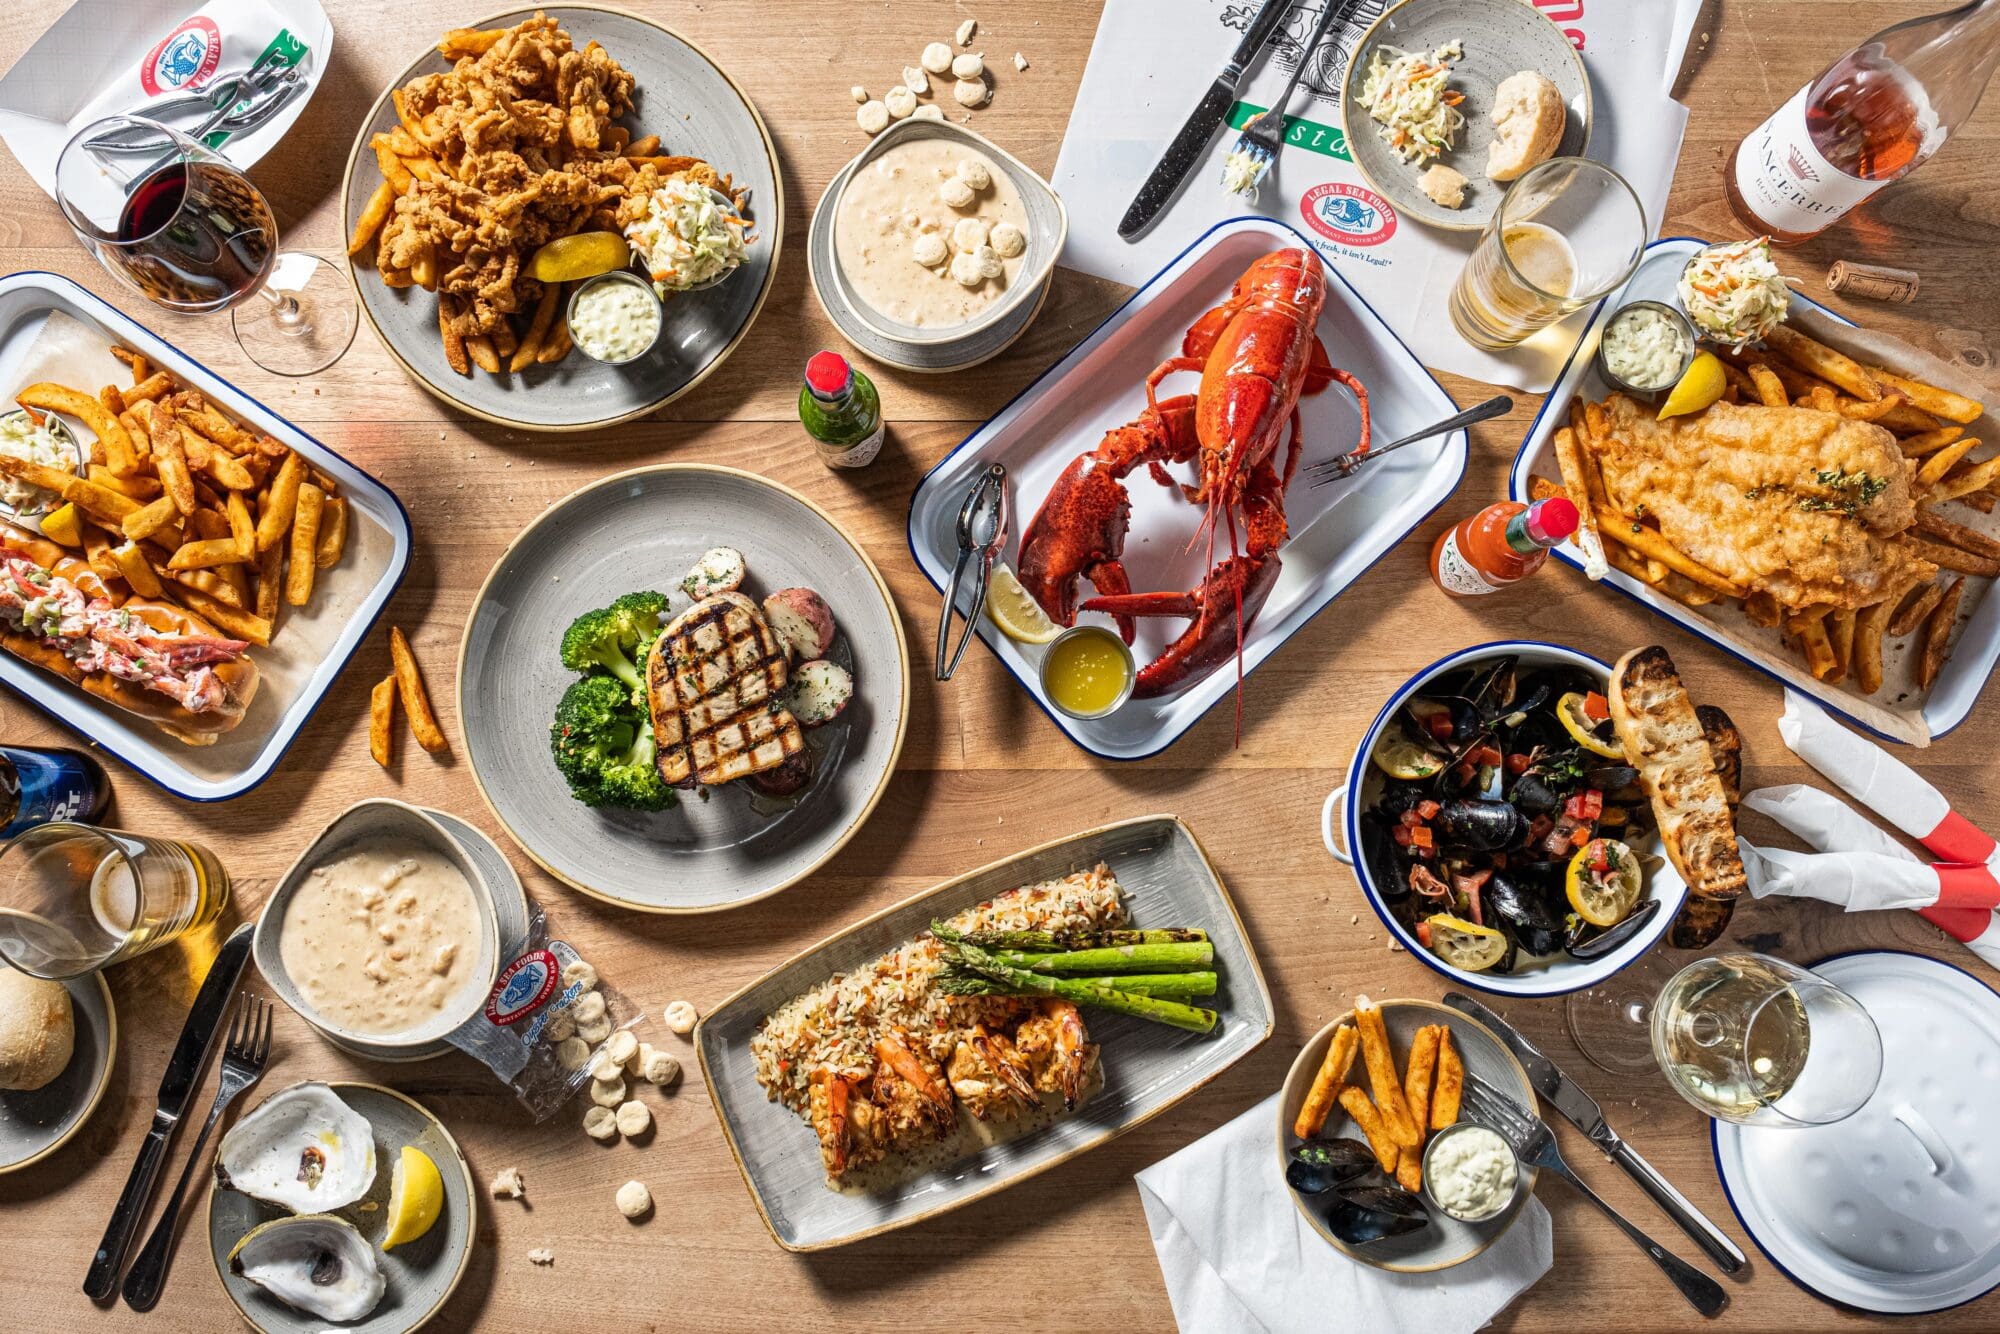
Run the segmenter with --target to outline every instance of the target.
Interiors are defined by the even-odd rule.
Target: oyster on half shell
[[[221,1141],[215,1165],[217,1184],[301,1214],[324,1213],[355,1202],[367,1193],[376,1174],[376,1150],[372,1125],[324,1083],[306,1082],[271,1096],[236,1124]]]
[[[383,1297],[387,1286],[373,1247],[350,1222],[320,1213],[278,1218],[250,1230],[237,1243],[228,1257],[229,1270],[291,1306],[335,1322],[352,1322],[367,1316]]]

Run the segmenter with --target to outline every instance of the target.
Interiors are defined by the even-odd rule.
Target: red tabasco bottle
[[[1442,533],[1433,547],[1429,569],[1434,580],[1447,595],[1463,597],[1494,593],[1533,574],[1547,560],[1547,550],[1569,537],[1579,526],[1577,507],[1565,497],[1553,497],[1527,505],[1506,501],[1491,505]]]

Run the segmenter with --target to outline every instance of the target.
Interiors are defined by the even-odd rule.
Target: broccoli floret
[[[658,618],[668,605],[665,595],[647,590],[623,595],[607,607],[584,613],[571,624],[562,638],[560,652],[562,663],[569,670],[585,672],[601,669],[609,672],[629,688],[636,699],[643,691],[643,679],[635,662],[641,662],[662,629]]]
[[[658,811],[673,803],[673,796],[655,767],[656,744],[650,720],[619,681],[607,676],[585,676],[572,684],[559,702],[550,731],[552,756],[576,800],[590,806],[606,805]]]

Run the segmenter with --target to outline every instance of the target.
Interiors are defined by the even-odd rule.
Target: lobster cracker
[[[1315,330],[1325,301],[1326,277],[1319,258],[1307,249],[1290,248],[1258,258],[1236,282],[1227,301],[1205,313],[1185,334],[1181,355],[1161,364],[1146,379],[1147,406],[1134,421],[1108,431],[1098,446],[1075,459],[1057,480],[1022,538],[1021,582],[1055,621],[1069,627],[1079,610],[1110,613],[1128,645],[1134,637],[1133,617],[1186,617],[1192,624],[1137,674],[1134,698],[1170,695],[1204,678],[1232,656],[1237,662],[1240,739],[1242,643],[1276,581],[1281,562],[1276,552],[1288,535],[1283,499],[1299,463],[1303,443],[1298,401],[1337,380],[1354,392],[1362,419],[1356,455],[1369,449],[1370,421],[1366,389],[1354,376],[1333,366]],[[1210,569],[1194,591],[1132,592],[1122,558],[1131,509],[1123,478],[1143,464],[1158,484],[1176,489],[1207,511],[1189,546],[1207,532]],[[1199,391],[1159,401],[1156,387],[1171,373],[1200,370]],[[1198,480],[1191,486],[1176,482],[1165,465],[1195,460]],[[1230,553],[1221,563],[1213,561],[1216,528],[1227,527]],[[1097,596],[1078,602],[1078,577],[1089,580]],[[1276,464],[1282,433],[1290,431],[1282,472]]]

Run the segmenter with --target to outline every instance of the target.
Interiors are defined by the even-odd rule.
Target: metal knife
[[[253,925],[247,922],[238,927],[223,944],[198,991],[164,1075],[152,1124],[82,1286],[85,1293],[97,1302],[112,1298],[117,1288],[121,1268],[132,1237],[147,1214],[158,1171],[178,1121],[201,1084],[223,1026],[222,1020],[249,955]]]
[[[1541,1097],[1632,1178],[1725,1273],[1737,1273],[1747,1261],[1741,1250],[1616,1133],[1606,1122],[1600,1105],[1558,1068],[1521,1033],[1480,1002],[1459,992],[1448,992],[1443,1003],[1487,1025],[1511,1049]]]
[[[1234,52],[1169,145],[1164,154],[1133,200],[1116,230],[1121,238],[1132,241],[1148,228],[1176,194],[1197,162],[1202,158],[1217,127],[1224,122],[1248,67],[1290,10],[1295,0],[1264,0]]]

